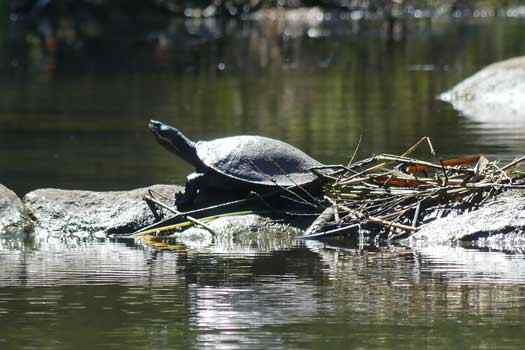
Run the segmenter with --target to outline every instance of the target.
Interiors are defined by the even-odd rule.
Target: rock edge
[[[19,197],[11,190],[3,185],[0,184],[0,236],[21,236],[25,237],[31,234],[34,227],[34,223],[29,211]]]

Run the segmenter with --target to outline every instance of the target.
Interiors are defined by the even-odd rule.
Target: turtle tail
[[[198,169],[202,166],[202,162],[197,155],[195,143],[185,136],[182,132],[177,129],[159,121],[151,119],[149,123],[149,128],[153,133],[160,144],[168,150],[186,161]]]

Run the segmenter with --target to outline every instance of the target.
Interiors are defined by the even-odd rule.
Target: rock
[[[206,224],[209,228],[215,232],[215,236],[209,231],[199,226],[195,226],[169,236],[178,243],[183,243],[188,249],[211,250],[214,252],[243,253],[269,252],[288,248],[294,244],[294,237],[302,231],[296,223],[283,223],[274,219],[256,214],[249,214],[247,215],[238,215],[222,217],[216,219]]]
[[[525,56],[507,60],[490,65],[463,81],[447,92],[443,93],[440,97],[443,100],[451,103],[455,108],[467,116],[483,122],[503,123],[506,122],[525,123]]]
[[[78,237],[83,238],[103,237],[111,233],[130,233],[141,227],[153,223],[154,218],[147,205],[142,199],[149,189],[172,198],[175,192],[181,191],[181,186],[169,185],[154,185],[154,186],[127,191],[116,191],[102,192],[54,189],[41,189],[30,192],[24,198],[25,204],[35,218],[35,235],[40,236]]]
[[[502,194],[492,201],[481,208],[465,214],[459,215],[455,217],[447,217],[436,220],[424,226],[408,240],[411,244],[424,242],[425,243],[439,244],[461,242],[477,242],[481,244],[485,244],[491,241],[496,242],[501,245],[515,245],[521,242],[522,246],[525,241],[525,195],[517,191],[509,191]]]
[[[5,235],[26,236],[32,232],[33,228],[33,222],[28,211],[18,196],[12,191],[6,187],[0,184],[0,235]]]

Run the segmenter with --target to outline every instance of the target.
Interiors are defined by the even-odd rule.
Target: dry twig
[[[502,167],[480,155],[440,160],[429,137],[423,137],[406,151],[400,155],[382,154],[340,167],[340,173],[325,186],[325,197],[339,218],[313,233],[311,229],[304,238],[320,238],[342,232],[347,233],[351,227],[355,229],[359,225],[368,226],[378,233],[384,233],[386,237],[398,237],[415,232],[423,224],[451,212],[463,212],[476,208],[506,189],[525,189],[525,185],[517,181],[518,177],[509,176],[509,170],[525,160],[525,157],[521,157]],[[429,148],[430,157],[433,161],[417,159],[409,157],[421,143],[426,143]],[[439,215],[434,214],[439,210]]]

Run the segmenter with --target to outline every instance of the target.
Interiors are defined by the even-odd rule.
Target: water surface
[[[336,247],[314,242],[292,244],[280,250],[250,254],[207,254],[180,249],[159,251],[117,243],[65,245],[49,243],[34,250],[30,247],[4,248],[1,253],[0,296],[0,341],[7,348],[69,349],[116,348],[146,349],[191,348],[257,349],[278,348],[397,348],[400,344],[409,349],[486,348],[520,348],[523,341],[522,330],[525,271],[525,261],[522,256],[510,256],[503,253],[472,251],[461,248],[447,248],[412,251],[401,248],[388,248],[360,250]]]
[[[410,22],[408,34],[397,41],[386,40],[379,25],[360,26],[350,20],[276,26],[247,22],[200,24],[201,36],[214,34],[219,38],[188,46],[178,43],[173,23],[162,32],[169,44],[161,45],[142,32],[130,38],[110,37],[98,44],[102,49],[94,52],[89,37],[73,49],[64,42],[53,53],[30,45],[21,47],[18,41],[8,41],[2,58],[4,66],[0,81],[3,95],[0,101],[0,174],[3,183],[21,195],[35,188],[50,187],[85,189],[126,189],[154,183],[181,182],[190,169],[183,161],[176,159],[156,144],[146,127],[149,118],[157,118],[180,128],[194,140],[242,134],[259,134],[284,140],[297,146],[325,163],[340,163],[348,160],[361,136],[360,158],[381,152],[399,153],[423,136],[430,136],[442,156],[478,153],[508,159],[521,152],[523,144],[522,126],[503,122],[487,124],[461,116],[435,97],[489,63],[522,54],[521,25],[517,20],[472,20],[468,22],[439,19]]]
[[[523,125],[497,121],[486,124],[460,115],[435,97],[489,63],[525,53],[521,23],[517,20],[478,19],[469,21],[421,20],[408,22],[408,34],[387,38],[381,25],[344,19],[274,24],[217,21],[156,23],[150,28],[131,30],[122,37],[122,26],[94,39],[61,24],[80,40],[66,41],[70,36],[58,37],[56,47],[46,46],[37,29],[6,25],[0,61],[0,181],[21,195],[35,188],[126,189],[157,183],[181,182],[191,168],[159,147],[145,128],[150,116],[171,123],[196,140],[238,134],[260,134],[291,142],[325,163],[345,162],[362,136],[359,156],[404,150],[422,136],[430,136],[441,156],[481,153],[508,161],[524,150]],[[183,348],[243,349],[370,348],[448,349],[453,348],[521,348],[525,340],[522,330],[525,306],[525,262],[522,255],[462,248],[422,248],[413,250],[397,247],[353,247],[289,241],[272,248],[228,251],[193,251],[179,244],[165,251],[129,242],[76,242],[38,238],[31,242],[0,241],[0,347],[28,349],[160,349]]]

